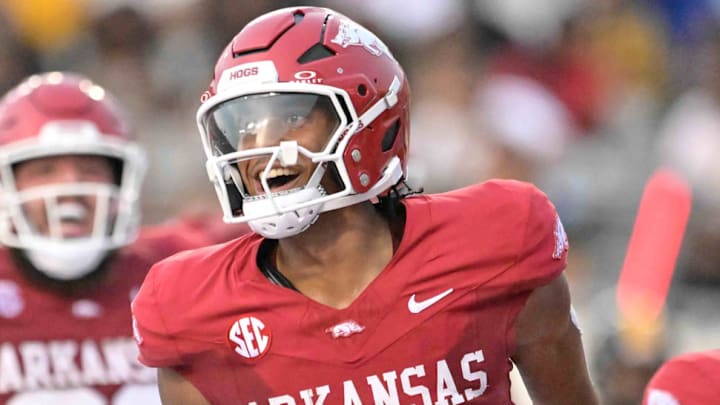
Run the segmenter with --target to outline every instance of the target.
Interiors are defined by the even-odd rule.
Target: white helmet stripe
[[[357,130],[364,128],[376,119],[381,114],[385,111],[393,107],[397,103],[398,99],[397,95],[401,87],[401,83],[398,77],[395,76],[386,96],[377,102],[362,115],[359,118],[360,125],[359,125]]]

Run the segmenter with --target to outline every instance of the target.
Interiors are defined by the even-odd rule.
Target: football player
[[[142,363],[158,368],[160,392],[165,404],[511,404],[508,373],[515,361],[536,404],[596,404],[596,399],[586,368],[580,333],[571,315],[570,297],[563,273],[569,245],[553,204],[533,185],[515,181],[492,181],[439,195],[418,195],[405,185],[409,130],[410,93],[405,73],[386,45],[371,32],[335,11],[323,8],[284,8],[258,17],[242,29],[220,55],[211,84],[196,115],[210,174],[227,222],[247,222],[254,232],[231,242],[176,255],[153,266],[133,304],[137,338]]]
[[[150,404],[159,402],[154,370],[142,366],[137,360],[137,349],[132,337],[130,304],[150,266],[158,260],[178,251],[210,243],[201,231],[187,232],[191,227],[179,222],[155,228],[139,228],[138,198],[146,165],[143,151],[136,142],[116,102],[104,89],[86,78],[72,73],[53,72],[31,76],[8,93],[0,103],[0,298],[0,403],[17,405],[40,404]]]
[[[659,368],[646,387],[643,401],[643,405],[700,405],[716,403],[720,397],[720,350],[712,350],[704,352],[690,353],[677,356],[669,360]]]

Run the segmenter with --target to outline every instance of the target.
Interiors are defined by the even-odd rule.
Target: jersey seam
[[[157,294],[158,296],[157,282],[157,278],[153,276],[152,280],[153,292],[153,298],[154,304],[157,309],[158,316],[167,335],[171,339],[173,348],[178,361],[181,361],[181,353],[179,349],[176,336],[170,332],[170,328],[169,328],[160,306],[158,303]]]
[[[513,261],[501,274],[507,271],[518,264],[520,260],[522,247],[525,243],[527,239],[530,225],[530,214],[532,210],[533,201],[532,194],[528,194],[528,198],[525,215],[525,224],[523,236],[520,240],[520,244],[516,248],[516,254]],[[506,350],[510,348],[510,344],[512,343],[516,345],[516,338],[510,336],[513,332],[514,319],[515,321],[527,301],[528,296],[523,300],[521,308],[515,313],[513,323],[508,322],[505,332],[505,344]],[[510,342],[511,338],[515,341]],[[516,350],[514,346],[512,350]]]
[[[430,198],[424,195],[423,196],[423,205],[428,214],[430,226],[429,229],[434,229],[436,225],[434,218],[433,212],[433,206],[430,202]],[[432,249],[427,250],[429,255],[424,256],[427,262],[432,261],[428,258],[436,258],[439,256],[436,245],[432,243]]]

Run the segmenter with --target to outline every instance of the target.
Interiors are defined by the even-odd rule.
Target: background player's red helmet
[[[283,9],[263,15],[251,22],[238,33],[222,53],[215,67],[214,76],[197,115],[198,123],[208,160],[207,165],[210,178],[215,185],[227,222],[248,222],[255,231],[274,237],[283,237],[301,232],[314,221],[319,213],[372,199],[385,193],[406,175],[406,156],[409,138],[409,87],[403,70],[384,43],[372,33],[343,15],[326,8],[300,7]],[[338,124],[323,151],[308,151],[291,144],[272,148],[238,149],[237,140],[223,124],[221,115],[233,114],[231,104],[244,100],[252,102],[254,95],[293,95],[310,94],[325,99],[337,115]],[[343,189],[337,193],[315,192],[317,184],[308,184],[292,196],[278,196],[266,188],[265,198],[248,198],[242,184],[233,173],[233,162],[259,155],[272,156],[268,166],[283,160],[283,154],[295,154],[299,152],[319,164],[318,171],[333,165]]]
[[[144,153],[134,141],[123,114],[112,97],[101,87],[84,77],[72,73],[52,72],[30,77],[6,94],[0,102],[0,243],[21,249],[38,269],[57,279],[75,279],[94,269],[110,250],[126,245],[135,239],[140,222],[139,207],[139,195],[146,164]],[[69,183],[45,185],[17,191],[13,167],[23,161],[59,155],[96,155],[109,158],[117,170],[117,184]],[[64,238],[57,230],[64,215],[59,200],[65,196],[90,195],[98,200],[92,234],[87,237]],[[51,235],[39,234],[27,217],[23,205],[34,200],[44,200]]]

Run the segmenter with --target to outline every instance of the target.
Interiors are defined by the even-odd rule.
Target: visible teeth
[[[89,214],[88,210],[84,205],[74,202],[64,202],[57,205],[57,211],[58,219],[62,221],[70,220],[71,221],[80,221],[84,219]]]
[[[281,176],[290,176],[295,175],[298,173],[296,172],[286,168],[274,168],[269,171],[267,178],[270,179]]]
[[[301,188],[303,187],[295,187],[295,188],[273,192],[270,194],[272,197],[276,197],[293,193],[303,189]],[[267,198],[267,194],[262,194],[254,196],[248,196],[244,198],[244,201],[251,201],[262,200]]]

